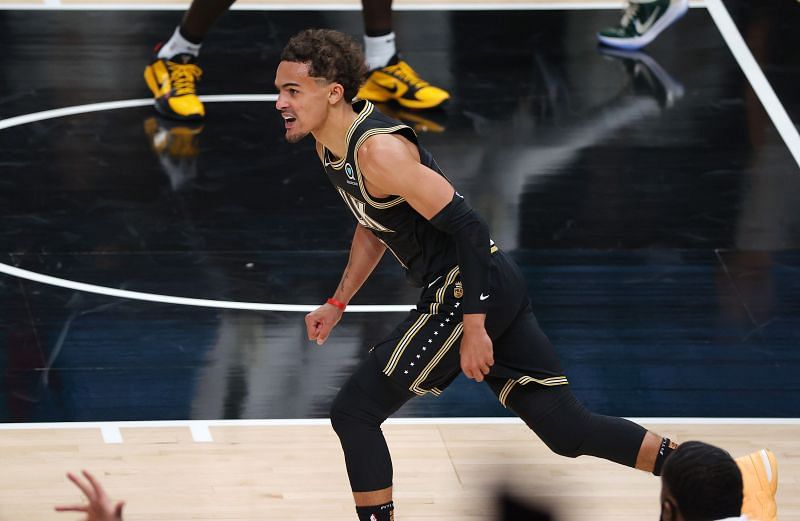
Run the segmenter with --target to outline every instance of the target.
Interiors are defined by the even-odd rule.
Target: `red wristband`
[[[347,305],[344,303],[340,301],[333,298],[328,298],[326,302],[326,303],[334,306],[338,308],[343,311],[344,311]]]

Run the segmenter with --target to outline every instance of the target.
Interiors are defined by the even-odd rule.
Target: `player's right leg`
[[[198,97],[196,85],[202,75],[202,69],[196,64],[202,42],[211,26],[232,4],[234,0],[194,0],[170,39],[164,44],[157,44],[152,62],[145,68],[144,78],[154,97],[156,109],[163,115],[176,120],[201,120],[205,114],[204,106]]]
[[[331,408],[331,422],[341,442],[359,519],[385,521],[392,519],[392,465],[387,446],[380,427],[384,420],[396,411],[413,396],[431,393],[438,395],[453,381],[460,371],[458,344],[462,329],[461,299],[462,295],[458,266],[444,271],[423,289],[418,305],[386,338],[376,344],[366,359],[339,392]]]
[[[341,442],[348,474],[359,520],[370,521],[390,521],[393,517],[392,488],[393,470],[390,454],[380,426],[392,414],[414,395],[382,372],[372,352],[340,390],[333,402],[330,413],[331,423]]]

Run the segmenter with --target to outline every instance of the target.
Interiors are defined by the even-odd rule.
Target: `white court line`
[[[562,2],[498,3],[485,2],[481,3],[400,3],[393,6],[393,11],[532,11],[555,10],[609,10],[622,9],[626,2],[620,1],[586,2],[566,0]],[[185,11],[189,8],[189,3],[181,4],[142,3],[132,4],[96,4],[90,3],[49,5],[47,2],[60,0],[44,0],[47,4],[10,4],[0,5],[0,10],[53,10],[76,11]],[[229,10],[254,11],[361,11],[360,2],[338,4],[290,3],[234,4]],[[690,7],[695,8],[705,7],[705,0],[690,1]]]
[[[105,424],[100,427],[101,432],[104,442],[110,444],[118,444],[123,443],[123,440],[120,429],[118,425],[110,424]]]
[[[134,300],[200,307],[261,311],[308,312],[318,308],[320,304],[298,305],[214,300],[172,296],[116,289],[73,281],[36,273],[0,263],[0,273],[40,283],[84,292]],[[416,306],[410,305],[349,305],[344,312],[406,312]]]
[[[207,423],[194,423],[190,425],[190,429],[193,441],[200,443],[206,443],[213,442],[213,438],[210,432],[209,427]]]
[[[706,4],[709,12],[728,46],[762,104],[799,167],[800,165],[800,135],[749,49],[721,0],[707,0]]]
[[[153,98],[137,99],[101,102],[42,111],[18,116],[0,120],[0,130],[39,121],[86,113],[153,105]],[[230,95],[211,95],[199,96],[203,102],[272,102],[277,100],[277,94],[234,94]]]

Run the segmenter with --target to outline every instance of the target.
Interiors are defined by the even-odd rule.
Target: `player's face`
[[[662,480],[662,485],[660,497],[661,505],[661,512],[659,521],[683,521],[682,515],[678,512],[674,498],[669,491]]]
[[[291,143],[296,143],[323,124],[327,116],[328,102],[330,86],[324,79],[309,77],[309,66],[303,63],[283,61],[279,64],[276,74],[275,84],[279,92],[276,108],[283,116],[287,140]]]

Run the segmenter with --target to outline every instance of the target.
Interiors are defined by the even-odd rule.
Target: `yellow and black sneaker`
[[[425,81],[404,61],[399,59],[395,56],[387,66],[371,71],[365,83],[358,92],[358,98],[380,103],[393,100],[404,107],[412,109],[427,109],[437,107],[451,97],[448,92]]]
[[[156,58],[145,68],[144,75],[145,80],[155,99],[155,106],[159,113],[173,119],[194,121],[202,119],[205,115],[205,108],[196,93],[196,84],[202,75],[202,69],[195,63],[196,57],[189,54],[180,54],[169,59]]]

